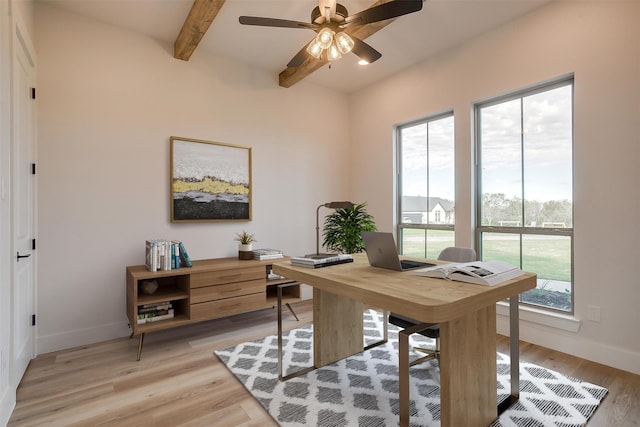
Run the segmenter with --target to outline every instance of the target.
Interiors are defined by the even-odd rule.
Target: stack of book
[[[310,268],[317,268],[340,264],[346,263],[353,262],[353,258],[351,254],[337,254],[332,256],[319,256],[291,257],[291,264],[295,266],[305,267]]]
[[[272,249],[257,249],[252,251],[253,255],[253,259],[258,260],[264,260],[279,259],[284,257],[282,250]]]
[[[154,271],[178,269],[182,267],[191,267],[192,263],[188,254],[182,242],[178,241],[173,241],[162,239],[146,240],[146,251],[145,264],[148,270]]]
[[[160,303],[145,304],[138,307],[137,324],[141,324],[154,322],[162,320],[174,318],[174,310],[170,301],[158,302]]]

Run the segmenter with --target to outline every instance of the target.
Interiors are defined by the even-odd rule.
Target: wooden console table
[[[273,263],[283,259],[263,261],[251,260],[238,260],[236,257],[193,261],[193,267],[151,272],[143,265],[126,267],[127,285],[127,314],[132,330],[131,337],[139,334],[137,360],[140,360],[143,342],[145,333],[156,331],[275,306],[277,302],[277,285],[294,282],[288,279],[268,280],[268,274]],[[170,301],[174,312],[174,318],[138,324],[139,309],[146,305]],[[287,286],[283,295],[283,302],[287,304],[301,299],[300,284]],[[158,284],[158,289],[151,294],[142,293],[141,283],[152,280]]]

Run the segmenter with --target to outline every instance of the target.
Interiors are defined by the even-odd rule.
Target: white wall
[[[581,321],[579,331],[575,333],[524,321],[520,324],[522,339],[640,374],[640,288],[635,267],[640,259],[639,184],[640,134],[640,2],[555,2],[526,16],[399,74],[352,97],[352,150],[358,153],[358,160],[353,162],[353,198],[369,201],[370,210],[382,229],[393,230],[394,175],[392,129],[395,124],[447,110],[454,109],[456,132],[456,241],[462,245],[471,244],[473,178],[471,110],[474,102],[575,72],[575,160],[574,164],[575,210],[575,318]],[[601,322],[586,321],[588,305],[601,306]],[[603,221],[601,207],[614,206],[615,221]],[[499,331],[507,332],[507,319],[499,315]],[[380,171],[374,175],[366,170]]]
[[[347,199],[346,153],[348,141],[348,109],[347,96],[303,82],[288,90],[277,86],[277,73],[267,73],[197,50],[188,62],[173,59],[172,47],[140,35],[71,14],[39,2],[36,6],[36,45],[39,61],[38,107],[39,263],[37,352],[41,353],[128,334],[125,306],[125,266],[143,264],[145,239],[158,237],[183,240],[192,259],[237,256],[235,233],[245,230],[256,234],[257,246],[282,248],[287,254],[309,253],[315,245],[315,207],[326,201]],[[173,135],[253,147],[253,222],[190,223],[171,224],[169,216],[169,137]],[[315,115],[320,110],[335,130],[329,138],[319,127]]]

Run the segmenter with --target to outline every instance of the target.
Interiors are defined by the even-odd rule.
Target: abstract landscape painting
[[[218,221],[251,221],[251,148],[171,136],[171,222]]]

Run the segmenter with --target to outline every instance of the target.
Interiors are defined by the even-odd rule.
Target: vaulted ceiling
[[[311,11],[318,4],[318,0],[37,0],[110,24],[145,34],[156,39],[174,44],[174,57],[187,61],[201,51],[206,51],[273,72],[282,87],[289,87],[303,79],[327,87],[348,93],[367,86],[531,11],[550,0],[427,0],[421,11],[392,20],[360,26],[356,35],[382,53],[381,59],[367,66],[357,65],[358,59],[353,53],[329,64],[310,58],[298,67],[286,67],[289,60],[316,35],[312,30],[302,29],[247,26],[239,24],[238,17],[242,15],[267,17],[309,22]],[[352,14],[389,0],[338,0]]]

